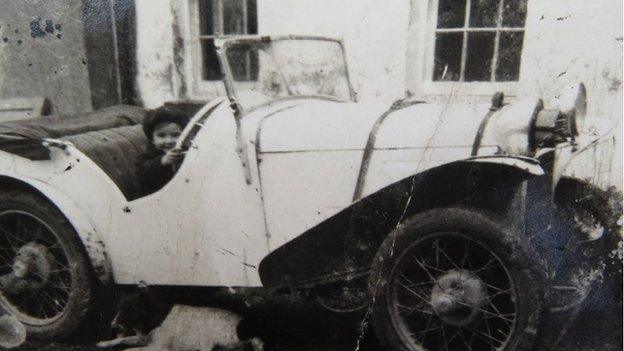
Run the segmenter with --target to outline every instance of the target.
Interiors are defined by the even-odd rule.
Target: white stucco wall
[[[98,89],[90,84],[87,62],[89,60],[85,43],[85,38],[89,29],[93,32],[92,28],[85,28],[83,12],[83,1],[61,0],[53,2],[10,0],[0,1],[0,99],[23,98],[40,98],[47,97],[54,113],[77,113],[92,110],[92,89]],[[61,29],[53,29],[53,33],[44,31],[47,20]],[[39,33],[33,33],[32,25],[40,25]],[[102,24],[102,32],[108,27]]]
[[[582,82],[587,86],[588,100],[588,116],[606,118],[615,126],[617,144],[612,166],[611,182],[621,188],[622,180],[622,16],[622,2],[618,0],[559,0],[537,1],[529,1],[530,6],[523,55],[520,94],[537,93],[556,106],[558,95],[568,86],[577,82]]]
[[[136,82],[141,101],[147,107],[156,107],[167,101],[176,100],[180,97],[176,93],[177,84],[173,56],[173,18],[170,0],[137,0],[136,5],[137,39],[136,52],[137,62],[137,71]]]
[[[329,0],[303,1],[281,0],[260,0],[258,5],[259,31],[263,34],[316,34],[342,38],[345,44],[351,77],[356,91],[360,99],[379,98],[393,99],[404,95],[405,59],[406,48],[408,40],[409,0],[390,0],[386,1],[370,0],[345,0],[341,1]]]
[[[414,28],[427,29],[418,23],[426,19],[428,0],[339,0],[294,1],[288,0],[258,0],[258,21],[260,34],[311,34],[344,38],[354,86],[362,99],[403,97],[407,88],[417,84],[413,67],[422,66],[424,58],[412,49],[408,51],[408,43],[416,42]],[[586,84],[590,97],[590,113],[611,116],[616,120],[620,117],[621,104],[613,103],[615,98],[621,101],[622,47],[622,2],[615,0],[530,0],[524,44],[520,81],[513,91],[519,95],[536,93],[549,99],[570,83],[581,81]],[[186,92],[180,90],[179,73],[188,71],[188,67],[176,69],[173,56],[174,24],[179,26],[185,46],[192,44],[188,29],[187,10],[182,11],[181,23],[175,23],[172,8],[186,8],[193,0],[137,0],[137,30],[138,86],[145,105],[152,106],[167,99],[176,99]],[[190,60],[185,60],[184,66],[190,65]]]
[[[622,2],[617,0],[550,0],[546,1],[530,1],[529,16],[527,26],[522,66],[521,93],[528,93],[536,90],[540,95],[552,98],[568,85],[577,82],[584,82],[587,86],[589,102],[589,114],[609,117],[615,120],[621,119],[622,95]]]
[[[395,99],[404,95],[405,59],[409,13],[409,0],[394,0],[383,2],[372,0],[356,0],[342,1],[322,0],[314,1],[258,0],[258,22],[260,34],[301,34],[324,35],[344,39],[354,87],[361,99],[378,98]],[[172,8],[179,8],[181,13],[187,14],[187,5],[194,2],[185,0],[137,0],[137,54],[138,68],[137,83],[142,101],[148,107],[155,107],[165,101],[198,96],[191,91],[185,96],[180,96],[179,75],[175,68],[172,48],[174,39],[173,27],[174,19]],[[188,34],[189,30],[187,21],[178,24],[186,47],[195,44]],[[187,76],[189,90],[194,85]],[[191,72],[190,67],[184,67],[182,71]],[[186,60],[183,65],[189,66],[190,62]]]

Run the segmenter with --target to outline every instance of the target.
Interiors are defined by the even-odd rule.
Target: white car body
[[[33,161],[1,151],[2,164],[0,174],[25,181],[47,194],[72,222],[82,238],[98,238],[103,243],[114,281],[120,284],[136,284],[226,286],[260,286],[257,266],[267,254],[352,204],[366,144],[374,130],[374,150],[364,178],[362,197],[409,176],[442,164],[469,158],[475,134],[489,106],[417,104],[394,113],[377,123],[387,106],[308,100],[290,100],[256,110],[242,119],[242,129],[250,164],[251,184],[246,183],[246,170],[237,154],[236,127],[231,109],[226,102],[218,100],[210,103],[219,105],[204,122],[174,179],[157,193],[129,202],[119,189],[101,169],[78,150],[70,145],[64,150],[54,147],[50,161]],[[494,139],[486,137],[479,155],[494,154],[497,150]]]
[[[360,200],[387,186],[418,173],[457,161],[502,163],[535,175],[545,174],[538,162],[525,158],[504,156],[496,138],[500,132],[495,121],[508,119],[511,114],[523,128],[512,130],[508,138],[525,138],[538,101],[531,100],[493,110],[489,104],[433,104],[407,101],[403,106],[394,108],[370,102],[341,102],[310,97],[276,100],[237,117],[229,102],[223,98],[209,102],[193,119],[183,133],[183,138],[190,133],[196,122],[202,125],[175,176],[162,190],[129,202],[107,174],[79,150],[62,140],[52,141],[50,160],[33,161],[0,150],[0,176],[16,179],[37,189],[61,210],[77,231],[101,279],[120,284],[133,284],[254,287],[263,285],[258,270],[261,261],[270,253]],[[480,139],[475,153],[475,139],[478,134]],[[487,115],[492,123],[481,123]]]

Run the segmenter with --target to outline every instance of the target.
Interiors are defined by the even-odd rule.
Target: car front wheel
[[[86,254],[73,228],[61,213],[41,197],[26,191],[9,190],[0,192],[0,307],[24,323],[29,338],[46,339],[66,336],[77,329],[86,316],[93,294],[93,284],[90,278],[90,268]]]
[[[374,260],[370,275],[369,288],[373,299],[372,320],[378,338],[389,350],[522,350],[530,348],[537,331],[545,270],[533,252],[526,238],[501,224],[501,220],[480,211],[460,208],[445,208],[432,210],[415,215],[404,222],[384,241]]]

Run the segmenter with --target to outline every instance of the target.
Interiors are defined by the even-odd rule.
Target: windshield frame
[[[242,115],[277,101],[282,101],[306,98],[312,98],[340,102],[356,102],[357,98],[351,82],[345,50],[342,40],[328,37],[307,35],[283,35],[273,36],[251,35],[242,35],[233,37],[219,37],[215,38],[215,45],[223,77],[223,81],[228,99],[233,107],[239,110]],[[328,41],[338,44],[342,53],[342,59],[345,71],[349,93],[349,99],[345,100],[329,95],[293,95],[272,99],[260,104],[244,109],[237,100],[234,78],[226,53],[229,47],[249,43],[284,41],[285,40],[305,40]]]

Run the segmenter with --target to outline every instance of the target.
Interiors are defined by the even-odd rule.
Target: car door
[[[132,283],[145,282],[149,284],[225,286],[260,286],[256,266],[268,251],[261,200],[257,185],[248,183],[247,178],[248,174],[237,152],[237,127],[229,106],[223,103],[214,110],[202,124],[191,145],[180,168],[173,179],[160,191],[129,203],[124,214],[117,224],[117,240],[124,243],[124,249],[113,259],[116,282],[121,283]]]

